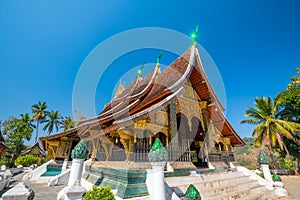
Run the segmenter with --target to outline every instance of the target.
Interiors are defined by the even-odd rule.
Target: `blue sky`
[[[76,75],[82,63],[89,53],[100,43],[111,36],[130,29],[145,27],[161,27],[175,30],[188,35],[194,30],[195,25],[199,24],[199,36],[197,40],[206,50],[215,62],[223,79],[226,91],[227,101],[227,116],[232,125],[241,136],[250,136],[253,126],[238,124],[242,118],[247,105],[253,105],[254,98],[258,96],[274,96],[286,87],[296,68],[300,66],[300,16],[299,9],[300,5],[298,1],[260,0],[242,1],[234,0],[220,1],[143,1],[139,0],[99,1],[25,1],[3,0],[0,4],[0,83],[1,87],[0,110],[0,120],[4,120],[22,113],[29,112],[31,105],[40,101],[47,101],[49,109],[58,110],[65,116],[72,115],[72,91]],[[147,51],[142,54],[138,53],[123,62],[121,58],[114,63],[105,73],[104,83],[99,83],[96,98],[96,108],[100,111],[106,101],[110,101],[112,89],[123,73],[143,62],[155,62],[157,53]],[[162,59],[162,64],[170,64],[172,56],[165,53]],[[113,52],[113,47],[107,50]],[[123,65],[118,69],[117,64]]]

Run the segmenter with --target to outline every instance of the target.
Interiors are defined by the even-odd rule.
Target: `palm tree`
[[[67,116],[69,117],[65,117],[63,120],[62,125],[62,129],[63,127],[65,132],[67,130],[75,127],[75,123],[72,118],[73,117]]]
[[[272,155],[275,148],[276,144],[279,144],[280,149],[286,152],[289,158],[289,153],[285,144],[283,140],[283,136],[295,142],[299,145],[300,143],[296,138],[294,134],[300,130],[300,124],[293,122],[281,119],[280,116],[280,112],[279,108],[280,102],[280,98],[276,99],[274,103],[269,96],[268,98],[264,97],[260,98],[255,98],[255,104],[256,108],[250,107],[246,110],[245,115],[248,119],[240,121],[242,123],[246,123],[254,125],[258,125],[254,129],[252,135],[254,137],[256,146],[260,146],[262,149],[266,145]]]
[[[29,141],[31,137],[32,133],[36,127],[33,123],[34,121],[29,115],[29,113],[24,113],[26,114],[20,114],[21,118],[18,119],[18,125],[19,123],[18,127],[19,131],[23,133],[31,133],[29,134],[24,135],[25,139],[27,139]]]
[[[43,121],[46,117],[47,112],[46,111],[47,106],[46,102],[40,102],[39,100],[38,104],[35,104],[31,106],[31,109],[33,116],[30,118],[35,119],[36,123],[36,133],[35,142],[37,142],[38,138],[38,134],[39,124],[43,122]]]
[[[20,119],[21,127],[27,126],[32,129],[35,129],[36,127],[33,123],[34,120],[29,116],[29,113],[27,113],[19,115],[22,117]]]
[[[46,123],[43,129],[45,132],[47,129],[49,136],[53,131],[55,127],[57,132],[60,127],[61,127],[62,123],[62,118],[63,118],[59,112],[60,111],[54,111],[52,110],[51,112],[47,112],[47,118],[43,121]]]

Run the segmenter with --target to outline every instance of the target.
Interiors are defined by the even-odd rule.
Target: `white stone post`
[[[152,166],[152,170],[149,170],[148,179],[148,186],[149,192],[151,196],[151,200],[166,200],[165,196],[165,192],[164,173],[164,169],[166,162],[151,162]]]
[[[62,171],[66,171],[67,169],[68,161],[67,157],[66,160],[65,158],[62,166]]]
[[[165,166],[168,159],[168,155],[166,150],[159,139],[157,138],[154,143],[148,155],[149,161],[151,161],[152,169],[153,170],[148,170],[147,179],[147,185],[151,198],[151,200],[166,200],[165,195],[164,171]]]
[[[72,151],[71,157],[73,158],[71,169],[68,185],[64,188],[58,193],[57,198],[59,200],[81,200],[83,195],[86,191],[84,187],[80,184],[81,180],[81,177],[83,169],[83,163],[88,154],[88,151],[85,143],[82,139],[75,147]]]
[[[262,173],[263,173],[265,180],[267,180],[269,182],[273,182],[269,167],[269,163],[266,157],[265,157],[263,152],[262,149],[261,149],[259,153],[258,162],[260,164]]]
[[[269,167],[269,165],[267,164],[261,164],[261,170],[264,176],[265,180],[270,181],[268,182],[273,182]]]
[[[68,185],[69,186],[73,186],[77,180],[80,185],[81,179],[81,177],[83,169],[83,164],[84,160],[82,159],[73,159],[71,169]]]

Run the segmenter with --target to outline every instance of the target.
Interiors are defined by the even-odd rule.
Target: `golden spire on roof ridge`
[[[161,51],[159,55],[157,58],[157,64],[156,65],[157,69],[157,73],[161,73],[160,66],[160,64],[162,53]]]
[[[198,25],[196,25],[196,29],[192,35],[191,34],[192,41],[192,43],[195,47],[196,43],[196,39],[198,34]]]
[[[121,78],[119,84],[117,91],[115,93],[115,98],[119,96],[125,89],[125,88],[121,80]]]
[[[142,71],[145,64],[145,60],[143,64],[139,69],[138,72],[138,79],[139,81],[143,80],[142,75]]]

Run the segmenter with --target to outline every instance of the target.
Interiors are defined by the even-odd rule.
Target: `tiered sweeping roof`
[[[243,145],[245,144],[226,119],[223,113],[224,109],[212,88],[208,80],[201,62],[197,48],[193,45],[190,49],[177,59],[168,67],[164,71],[160,73],[160,66],[158,62],[154,70],[143,79],[138,77],[134,80],[116,97],[108,104],[98,116],[80,122],[77,128],[79,132],[80,137],[90,130],[96,130],[96,132],[89,136],[89,139],[96,138],[102,135],[109,133],[125,126],[132,125],[132,122],[147,118],[151,112],[162,108],[174,101],[181,92],[185,83],[189,79],[192,86],[202,101],[208,102],[208,113],[211,120],[225,137],[230,137],[231,143],[234,146]]]

